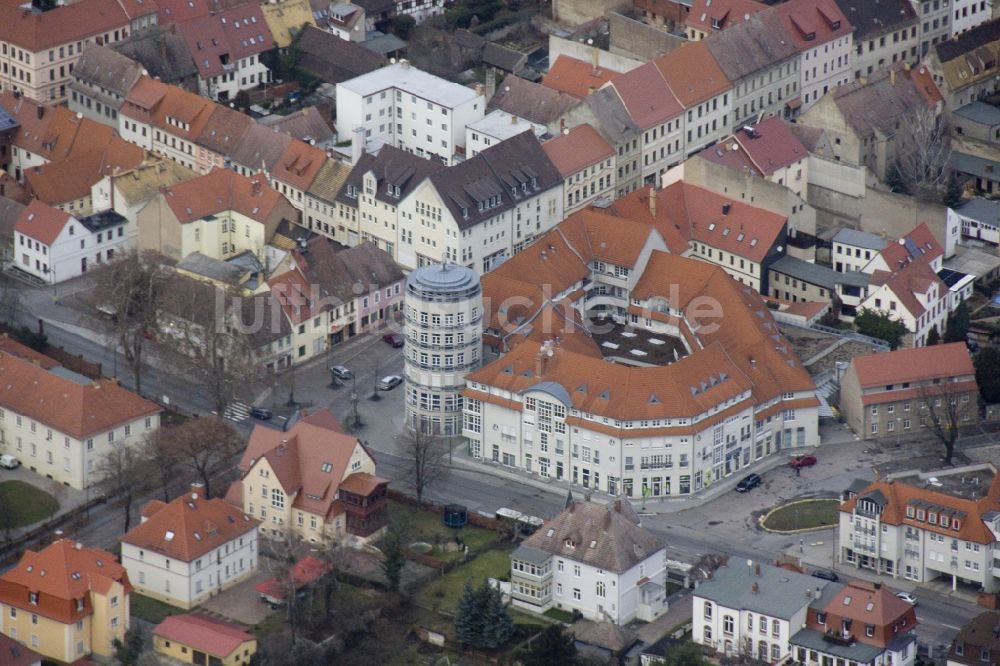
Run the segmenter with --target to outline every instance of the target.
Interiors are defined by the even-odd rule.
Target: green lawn
[[[50,494],[28,483],[17,480],[0,482],[0,506],[9,516],[9,527],[14,528],[26,526],[48,518],[56,513],[59,507],[58,501]]]
[[[444,576],[433,580],[423,587],[417,594],[417,600],[428,607],[451,613],[456,609],[466,581],[470,579],[473,586],[479,586],[487,578],[503,578],[508,576],[510,571],[510,551],[490,550],[461,565]]]
[[[182,609],[134,592],[131,595],[130,611],[132,616],[138,617],[153,624],[158,624],[171,615],[183,614],[188,612]]]
[[[781,507],[768,515],[763,522],[763,526],[768,529],[780,531],[819,528],[833,526],[838,523],[838,513],[839,501],[835,499],[818,499],[792,503]]]
[[[460,558],[462,554],[460,550],[446,552],[442,545],[455,539],[456,535],[460,535],[466,545],[474,551],[493,541],[498,536],[494,531],[470,526],[460,529],[453,529],[443,525],[441,511],[424,510],[401,502],[389,501],[390,519],[400,519],[407,529],[407,539],[409,543],[424,542],[435,546],[428,554],[443,560],[452,560]]]
[[[553,607],[546,611],[545,611],[544,615],[552,619],[565,623],[571,623],[574,621],[574,617],[572,613],[558,608]]]

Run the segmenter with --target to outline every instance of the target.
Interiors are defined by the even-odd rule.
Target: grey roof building
[[[582,103],[579,99],[557,90],[512,75],[506,77],[498,87],[488,106],[487,111],[501,109],[513,115],[541,124],[549,126],[570,110]]]
[[[320,235],[311,239],[303,256],[304,262],[303,272],[309,281],[319,285],[323,296],[331,296],[346,304],[361,296],[369,294],[372,289],[382,288],[402,281],[405,277],[402,271],[389,255],[368,242],[349,248],[340,250],[338,245]]]
[[[85,106],[86,102],[80,99],[81,96],[100,103],[116,111],[120,110],[125,97],[144,72],[142,65],[134,60],[108,47],[88,42],[73,69],[73,77],[70,84],[72,106]]]
[[[841,228],[832,238],[832,242],[876,251],[880,251],[888,245],[888,241],[884,238],[877,234],[848,228]]]
[[[838,284],[845,284],[859,287],[868,285],[870,276],[857,271],[838,272],[828,267],[808,262],[790,255],[785,255],[776,261],[770,266],[771,270],[829,290],[833,292]]]
[[[168,84],[177,85],[196,93],[198,89],[198,71],[197,66],[176,23],[172,23],[166,25],[158,26],[139,32],[133,33],[129,40],[116,43],[112,49],[140,63],[146,70],[148,75]]]
[[[375,153],[365,153],[353,167],[337,193],[337,201],[355,207],[357,206],[357,193],[364,191],[363,182],[364,175],[370,171],[374,173],[377,183],[375,198],[379,201],[395,206],[412,192],[414,188],[430,176],[445,169],[440,162],[423,158],[409,152],[390,145],[384,145]]]
[[[233,163],[242,167],[246,173],[255,173],[262,170],[269,174],[293,139],[288,135],[256,123],[251,123],[241,141],[232,152],[231,157]]]
[[[782,19],[772,12],[759,12],[742,22],[721,31],[713,32],[706,40],[706,44],[725,75],[732,83],[798,55],[794,41],[787,35]]]
[[[828,581],[774,566],[755,564],[747,565],[732,561],[716,570],[712,579],[701,584],[697,589],[696,595],[726,608],[745,610],[787,620],[799,612],[813,600],[817,589],[821,590],[828,585]]]
[[[308,25],[303,31],[296,47],[303,53],[297,67],[303,71],[323,81],[334,84],[343,82],[373,71],[387,64],[388,60],[384,55],[375,52],[355,42],[349,42],[331,33]]]
[[[954,209],[960,216],[994,226],[1000,227],[1000,201],[987,199],[982,197],[976,197],[969,200],[958,207]]]

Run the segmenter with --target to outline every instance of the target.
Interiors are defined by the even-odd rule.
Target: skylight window
[[[708,227],[709,231],[714,231],[714,230],[716,226],[714,222],[712,223],[710,223]]]
[[[325,473],[328,473],[332,471],[332,464],[328,462],[324,462],[321,467],[321,471]]]
[[[846,605],[850,605],[852,599],[851,596],[845,596],[843,601],[843,605],[848,606]]]
[[[174,532],[170,530],[167,530],[165,534],[165,540],[169,542],[173,540],[175,536]]]

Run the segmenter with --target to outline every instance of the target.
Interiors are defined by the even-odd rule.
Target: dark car
[[[833,582],[839,582],[839,577],[835,572],[828,570],[815,570],[810,574],[814,577],[822,579]]]
[[[269,409],[261,407],[253,407],[251,411],[251,417],[261,420],[270,420],[273,416],[273,412]]]
[[[402,335],[398,333],[388,333],[382,336],[382,340],[394,348],[398,348],[403,347],[404,343],[404,339]]]
[[[802,455],[793,457],[789,464],[794,469],[799,469],[814,466],[817,462],[817,458],[813,455]]]
[[[761,477],[757,474],[750,474],[744,478],[737,484],[736,489],[737,492],[746,492],[760,485],[762,481]]]

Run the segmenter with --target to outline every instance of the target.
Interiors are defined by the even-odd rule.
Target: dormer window
[[[917,512],[917,520],[922,521],[926,520],[925,519],[925,511],[922,509],[918,509]]]
[[[815,32],[810,32],[805,35],[804,38],[807,41],[811,41],[815,40],[816,34]]]
[[[326,462],[321,465],[321,471],[324,473],[330,473],[332,470],[332,464],[327,462]]]
[[[712,28],[717,30],[721,29],[721,22],[720,20],[716,18],[712,18],[711,21],[711,26]]]
[[[38,593],[36,592],[29,592],[29,603],[33,605],[37,605],[38,603]]]
[[[464,219],[468,219],[468,208],[464,206],[461,208],[463,220]]]
[[[573,549],[575,549],[575,545],[573,541],[570,539],[566,539],[565,544],[566,548]]]

